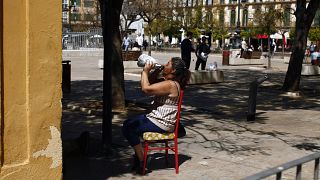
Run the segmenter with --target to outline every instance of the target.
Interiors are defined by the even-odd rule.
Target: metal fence
[[[102,28],[95,28],[90,30],[86,32],[67,32],[63,33],[62,40],[62,49],[73,50],[94,50],[103,48],[103,43]]]
[[[318,180],[319,178],[319,164],[320,152],[319,152],[312,154],[299,159],[295,160],[289,162],[276,167],[270,169],[265,171],[260,172],[251,176],[245,178],[244,180],[258,180],[269,177],[274,175],[276,176],[275,179],[277,180],[281,180],[283,171],[293,168],[296,168],[296,172],[295,177],[296,180],[301,180],[302,174],[302,165],[309,162],[314,161],[313,178],[313,180]]]

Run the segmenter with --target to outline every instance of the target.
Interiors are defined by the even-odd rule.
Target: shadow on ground
[[[122,136],[121,130],[122,122],[125,117],[120,116],[120,120],[113,123],[113,139],[112,152],[104,152],[101,143],[101,127],[102,121],[101,114],[97,113],[93,115],[79,111],[72,110],[69,105],[76,105],[101,112],[102,104],[102,81],[72,81],[71,94],[64,94],[63,103],[62,129],[63,151],[63,173],[64,179],[105,179],[109,177],[121,177],[130,172],[130,166],[132,159],[132,150]],[[218,132],[215,127],[197,119],[189,119],[195,115],[200,115],[204,114],[207,121],[216,121],[220,123],[228,123],[240,127],[241,125],[234,123],[246,121],[246,117],[249,83],[256,78],[264,75],[262,72],[249,70],[225,70],[225,82],[217,84],[195,85],[186,88],[182,112],[182,120],[186,128],[199,134],[204,138],[204,142],[198,145],[208,146],[204,143],[210,142],[209,148],[216,148],[216,151],[224,151],[229,149],[229,153],[244,152],[250,150],[257,151],[263,153],[254,147],[243,145],[237,145],[235,141],[228,141],[222,142],[218,140],[213,141],[208,139],[203,132],[208,130]],[[257,117],[255,123],[264,123],[269,118],[263,114],[268,111],[284,111],[288,109],[319,109],[320,89],[317,85],[319,81],[319,77],[302,77],[301,86],[302,98],[293,98],[283,95],[281,88],[285,74],[280,72],[269,74],[270,78],[259,87],[257,99],[257,109],[261,111],[255,116]],[[139,81],[125,81],[126,97],[129,101],[128,109],[128,116],[136,114],[143,113],[146,107],[145,102],[151,99],[141,94]],[[165,169],[164,162],[162,155],[158,153],[153,155],[151,169]],[[180,164],[192,158],[180,152]],[[232,127],[224,127],[223,131],[233,131]],[[181,139],[182,144],[187,142],[187,138],[193,138],[187,136],[185,140]],[[240,133],[247,130],[244,126],[242,130],[235,133]],[[273,132],[275,135],[282,132]],[[201,133],[198,127],[202,128]],[[253,132],[258,134],[263,132]],[[173,168],[173,163],[169,166]],[[135,105],[140,106],[138,109]]]

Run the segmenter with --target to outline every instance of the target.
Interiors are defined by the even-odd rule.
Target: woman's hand
[[[143,70],[145,72],[149,73],[152,68],[154,65],[152,62],[146,62],[144,67]]]

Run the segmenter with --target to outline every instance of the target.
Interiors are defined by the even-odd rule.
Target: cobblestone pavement
[[[173,156],[168,156],[171,161],[168,169],[165,165],[162,152],[152,153],[151,173],[143,177],[135,175],[130,172],[131,156],[133,152],[121,134],[122,121],[127,117],[144,112],[144,104],[140,104],[141,99],[149,99],[141,93],[139,86],[139,74],[135,72],[125,73],[126,98],[130,100],[127,109],[127,113],[115,113],[113,120],[113,150],[111,154],[102,151],[100,140],[101,134],[101,121],[102,73],[95,65],[96,59],[88,57],[72,58],[72,68],[73,73],[72,92],[64,95],[63,104],[62,135],[64,150],[64,179],[202,179],[240,179],[271,167],[320,151],[320,123],[319,119],[320,111],[320,93],[319,76],[303,76],[301,82],[301,96],[291,97],[280,90],[284,79],[286,66],[281,59],[272,61],[276,66],[271,70],[266,70],[258,66],[222,66],[218,63],[220,69],[224,70],[225,82],[216,84],[193,85],[186,88],[181,117],[187,131],[187,135],[179,140],[179,158],[180,170],[179,175],[175,175]],[[271,77],[258,88],[256,121],[248,123],[246,117],[249,83],[256,78],[267,74]],[[313,169],[313,164],[306,164],[303,168],[303,179],[311,179],[310,175]],[[164,57],[177,56],[177,53],[154,53],[155,57]],[[296,169],[286,171],[282,178],[292,179]],[[222,57],[218,55],[212,55],[211,61]],[[90,61],[90,65],[84,66],[83,61]],[[89,132],[90,137],[85,135],[85,131]]]

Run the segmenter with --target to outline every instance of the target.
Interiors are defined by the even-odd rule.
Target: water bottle
[[[214,62],[213,65],[213,70],[217,70],[218,68],[217,62]]]
[[[154,64],[153,68],[156,69],[163,69],[164,67],[164,66],[158,63],[156,59],[148,55],[144,54],[143,54],[139,56],[138,61],[137,63],[138,67],[144,67],[147,62],[151,62],[150,63],[152,62]]]
[[[211,62],[209,65],[209,69],[208,67],[209,71],[213,71],[214,70],[214,66]]]

